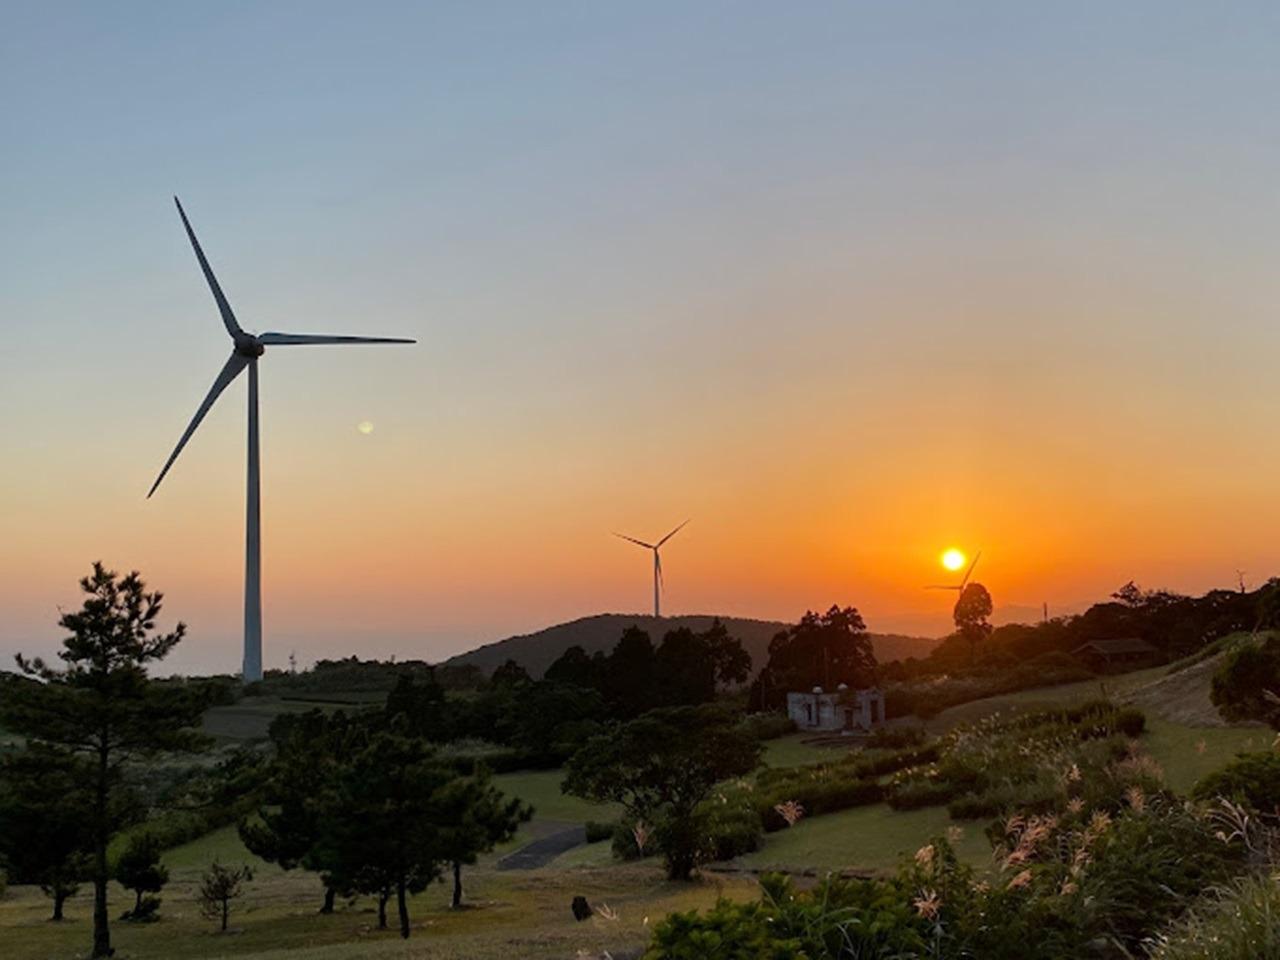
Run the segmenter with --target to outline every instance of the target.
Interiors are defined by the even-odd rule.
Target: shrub
[[[154,922],[159,920],[158,912],[162,902],[160,898],[151,896],[143,896],[136,903],[133,909],[122,914],[120,918],[122,921],[135,922]]]
[[[783,878],[767,875],[761,879],[762,894],[759,903],[740,903],[722,900],[704,914],[697,911],[672,914],[656,926],[645,960],[815,960],[840,957],[921,957],[929,942],[927,924],[889,882],[827,879],[809,891],[797,891]]]
[[[1223,717],[1229,720],[1260,720],[1273,723],[1277,709],[1268,696],[1268,692],[1280,689],[1280,646],[1274,637],[1262,643],[1246,643],[1230,652],[1213,677],[1211,684],[1211,699]]]
[[[957,797],[948,803],[948,812],[951,819],[968,820],[990,818],[1015,810],[1024,813],[1045,813],[1054,809],[1057,804],[1058,797],[1053,785],[1037,780],[1027,783],[1016,784],[1006,781],[975,794],[969,794]]]
[[[778,738],[796,732],[795,722],[785,715],[778,713],[756,713],[745,716],[740,725],[746,730],[757,740],[769,740]]]
[[[588,821],[585,825],[586,843],[591,844],[611,839],[614,835],[618,825],[614,823],[605,823],[594,821]]]
[[[761,818],[747,797],[739,793],[727,792],[705,802],[698,811],[699,829],[706,839],[707,848],[704,859],[712,861],[728,860],[759,849],[762,830]]]
[[[803,807],[807,816],[814,816],[880,802],[885,796],[885,788],[874,780],[849,777],[810,781],[792,784],[789,788],[756,795],[755,810],[767,833],[787,828],[788,823],[775,808],[786,801],[794,801]]]
[[[1223,768],[1204,777],[1194,787],[1193,796],[1198,799],[1210,799],[1221,796],[1269,813],[1280,806],[1280,754],[1273,752],[1259,752],[1239,755]]]
[[[887,799],[889,806],[896,810],[908,810],[931,806],[946,804],[954,798],[960,789],[957,785],[949,781],[918,778],[902,781],[891,788]]]
[[[867,742],[866,747],[873,749],[899,749],[921,746],[927,740],[927,734],[923,726],[911,726],[887,727],[876,728]]]

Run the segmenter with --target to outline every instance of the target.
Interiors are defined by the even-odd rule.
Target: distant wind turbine
[[[382,343],[416,343],[410,339],[360,337],[267,332],[255,335],[241,328],[208,262],[180,203],[175,196],[175,203],[199,264],[216,303],[224,325],[233,342],[232,352],[165,464],[147,496],[151,497],[186,444],[219,396],[243,370],[248,369],[248,471],[247,482],[243,678],[248,682],[262,679],[261,573],[258,391],[258,360],[269,346]]]
[[[928,585],[924,589],[939,590],[952,590],[957,591],[957,597],[961,594],[968,583],[973,572],[981,556],[981,551],[978,551],[969,566],[962,579],[958,584],[944,585]]]
[[[654,564],[654,617],[660,617],[660,603],[663,578],[659,549],[690,521],[686,520],[655,543],[650,543],[625,535],[616,533],[613,535],[652,551]]]

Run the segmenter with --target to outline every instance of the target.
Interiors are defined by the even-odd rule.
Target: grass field
[[[550,820],[571,823],[584,823],[590,820],[601,821],[611,821],[619,816],[619,808],[611,804],[596,804],[560,793],[560,784],[564,777],[564,770],[558,770],[521,772],[498,775],[493,778],[496,785],[507,794],[520,798],[534,807],[536,820]]]
[[[850,745],[837,746],[810,745],[803,742],[807,739],[814,739],[811,733],[798,733],[766,741],[764,745],[763,762],[770,767],[787,767],[807,764],[830,758],[837,758],[850,749]]]
[[[636,866],[562,867],[523,872],[495,871],[492,855],[463,874],[471,909],[449,910],[447,886],[435,885],[412,899],[413,935],[406,945],[393,931],[377,931],[373,902],[367,898],[325,917],[316,913],[323,893],[317,876],[300,871],[287,872],[257,861],[241,847],[233,829],[226,829],[165,854],[173,878],[164,891],[160,922],[142,925],[112,924],[119,957],[146,960],[222,957],[301,960],[348,960],[352,958],[438,958],[442,960],[513,960],[574,957],[579,950],[619,952],[645,944],[647,918],[655,920],[672,911],[709,906],[721,895],[748,898],[754,895],[754,882],[745,878],[712,876],[695,884],[668,884],[656,861]],[[34,887],[20,887],[0,901],[0,955],[6,960],[47,960],[85,955],[90,937],[91,892],[88,888],[67,904],[67,922],[48,923],[49,901]],[[194,899],[200,871],[215,857],[229,863],[250,862],[260,867],[232,919],[233,932],[220,934],[200,914]],[[606,903],[619,913],[619,920],[576,923],[568,907],[578,893],[594,904]],[[130,895],[113,886],[113,916],[125,910]]]

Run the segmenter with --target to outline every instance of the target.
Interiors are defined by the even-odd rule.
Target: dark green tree
[[[595,662],[580,645],[573,645],[566,649],[562,655],[546,669],[544,679],[564,684],[587,688],[596,687],[599,681]]]
[[[229,868],[215,860],[202,876],[198,896],[201,912],[206,918],[220,922],[220,931],[227,931],[232,901],[239,898],[243,893],[243,884],[253,878],[252,869],[246,865],[236,868]]]
[[[744,682],[750,676],[751,658],[739,642],[731,636],[718,617],[705,632],[696,633],[685,626],[667,633],[655,654],[658,699],[662,705],[672,706],[701,704],[713,700],[720,686]]]
[[[143,832],[131,838],[117,861],[115,869],[116,880],[124,887],[135,892],[135,906],[128,916],[133,919],[141,919],[154,913],[159,906],[158,899],[148,910],[144,911],[144,895],[149,893],[158,894],[169,879],[169,872],[160,861],[162,851],[156,838],[149,833]]]
[[[509,659],[496,669],[490,678],[490,685],[495,688],[512,688],[530,682],[531,678],[525,668],[513,659]]]
[[[91,770],[71,753],[37,743],[7,755],[0,762],[0,860],[11,882],[37,884],[54,903],[51,920],[62,921],[64,902],[78,891],[79,882],[88,877],[94,840],[90,829],[93,795],[86,787]]]
[[[770,643],[768,663],[752,687],[752,709],[776,709],[784,704],[787,691],[808,690],[817,684],[831,690],[843,683],[855,689],[871,686],[875,682],[877,665],[872,643],[863,620],[856,608],[833,605],[825,614],[807,611],[796,625],[776,635]]]
[[[325,807],[327,792],[342,770],[348,754],[364,746],[371,724],[366,718],[339,711],[331,715],[315,710],[303,714],[285,715],[272,722],[269,734],[276,751],[257,789],[258,805],[253,816],[242,819],[237,826],[242,842],[254,854],[289,871],[300,866],[319,873],[325,889],[321,913],[333,913],[336,895],[351,892],[353,886],[339,875],[342,865],[325,860],[326,847],[322,845]]]
[[[162,608],[162,594],[148,591],[137,571],[123,577],[95,562],[92,573],[79,583],[86,597],[80,610],[63,615],[58,624],[69,632],[59,656],[65,666],[59,668],[17,656],[21,671],[39,683],[12,685],[0,707],[0,723],[34,741],[72,752],[90,763],[86,783],[93,797],[89,819],[93,856],[91,872],[95,890],[92,957],[111,956],[108,904],[110,872],[106,850],[113,834],[142,816],[145,810],[126,788],[123,774],[129,764],[163,752],[201,750],[208,742],[197,730],[207,696],[182,685],[153,683],[147,676],[148,666],[163,659],[184,638],[185,626],[180,623],[169,633],[157,633],[155,624]]]
[[[439,793],[457,774],[438,759],[428,743],[390,731],[379,731],[371,735],[366,746],[352,754],[338,773],[324,803],[320,858],[346,883],[359,892],[382,896],[391,890],[396,895],[401,936],[407,938],[411,934],[407,898],[440,877],[442,864],[448,858],[439,817]]]
[[[625,631],[604,664],[604,674],[602,678],[602,690],[612,716],[628,719],[646,711],[659,704],[656,654],[649,634],[633,625]]]
[[[569,761],[563,791],[596,802],[621,803],[630,818],[654,825],[671,879],[686,879],[707,851],[696,810],[720,781],[750,773],[760,762],[761,744],[737,725],[735,716],[713,705],[654,710],[588,741]]]
[[[975,664],[977,648],[991,635],[992,629],[989,619],[993,611],[993,602],[990,594],[982,584],[974,582],[966,585],[959,596],[953,612],[954,621],[957,631],[968,645],[970,654],[970,665]]]
[[[531,819],[534,809],[517,798],[507,798],[492,782],[489,772],[481,766],[471,777],[455,779],[438,792],[436,818],[441,830],[441,852],[452,867],[453,877],[452,908],[461,908],[463,899],[462,870],[463,864],[474,864],[478,856],[513,838],[521,824]]]
[[[404,729],[410,734],[438,742],[448,741],[451,732],[447,726],[447,713],[445,692],[435,679],[434,672],[429,672],[418,681],[410,674],[401,674],[386,700],[384,711],[388,719],[403,717]]]

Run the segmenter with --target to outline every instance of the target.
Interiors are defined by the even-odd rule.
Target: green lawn
[[[847,745],[829,746],[805,745],[804,740],[814,738],[812,733],[796,733],[764,742],[763,762],[770,767],[784,767],[804,765],[837,758],[841,756],[851,748]]]
[[[982,832],[985,823],[957,823],[949,819],[945,806],[898,812],[883,804],[876,804],[800,821],[795,827],[767,835],[763,848],[739,859],[744,866],[756,868],[816,868],[825,870],[856,869],[885,873],[894,871],[905,857],[909,857],[932,837],[944,835],[950,827],[959,826],[964,832],[955,846],[963,860],[980,866],[990,861],[990,846]]]
[[[1145,747],[1164,769],[1166,783],[1177,792],[1186,794],[1201,777],[1223,766],[1238,753],[1269,749],[1275,734],[1263,727],[1191,727],[1166,721],[1147,712],[1147,732],[1142,739]]]
[[[493,778],[496,785],[507,794],[517,797],[534,806],[536,819],[562,821],[572,823],[584,823],[589,820],[608,821],[616,819],[621,811],[615,804],[595,804],[561,793],[560,784],[564,777],[564,770],[557,769],[548,771],[525,771],[498,775]]]

